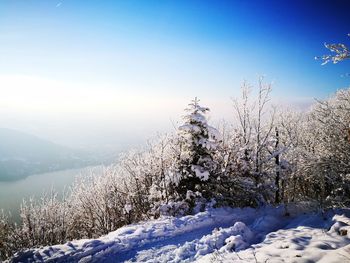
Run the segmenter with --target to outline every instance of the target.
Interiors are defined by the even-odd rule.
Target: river
[[[29,199],[30,197],[37,198],[41,196],[45,192],[47,192],[53,189],[58,192],[61,196],[65,189],[68,189],[73,183],[76,177],[91,172],[91,170],[96,171],[101,171],[103,167],[99,166],[94,167],[88,167],[77,169],[66,170],[40,174],[32,175],[20,180],[14,181],[6,181],[4,182],[0,181],[0,211],[2,208],[5,212],[10,211],[12,214],[15,221],[19,222],[19,212],[21,203],[23,199]]]

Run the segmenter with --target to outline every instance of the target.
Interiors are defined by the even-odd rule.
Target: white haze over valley
[[[149,139],[160,133],[173,132],[181,119],[183,110],[187,105],[189,100],[198,95],[192,91],[185,95],[163,96],[152,91],[146,91],[146,87],[137,89],[129,86],[132,84],[98,83],[90,83],[86,81],[64,81],[29,75],[8,75],[0,74],[0,87],[4,87],[0,100],[0,113],[1,127],[22,131],[56,143],[74,148],[81,148],[100,151],[117,152],[144,144]],[[230,122],[234,121],[232,102],[232,97],[239,96],[240,88],[240,83],[232,83],[232,88],[230,92],[217,94],[214,87],[199,98],[211,109],[209,117],[212,123],[218,125],[224,120]],[[295,109],[307,110],[313,101],[311,97],[300,98],[294,97],[288,101],[280,96],[274,96],[271,101],[276,105],[283,104]],[[273,93],[279,94],[277,86]]]

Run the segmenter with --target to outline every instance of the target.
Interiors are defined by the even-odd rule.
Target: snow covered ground
[[[65,244],[33,249],[19,253],[12,258],[9,262],[194,262],[328,262],[350,262],[350,210],[339,210],[329,211],[323,215],[312,212],[310,207],[290,205],[288,209],[290,215],[286,216],[284,207],[275,208],[267,207],[257,210],[250,208],[237,209],[228,208],[212,209],[195,215],[178,218],[166,217],[125,226],[98,239],[88,239],[72,241]]]

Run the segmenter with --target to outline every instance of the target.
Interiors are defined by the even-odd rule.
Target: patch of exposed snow
[[[124,208],[124,212],[127,214],[129,214],[132,210],[133,209],[131,204],[125,204]]]
[[[280,262],[314,262],[329,263],[350,262],[350,241],[348,232],[349,226],[349,217],[336,215],[331,220],[327,216],[325,220],[321,215],[312,215],[308,214],[296,218],[288,225],[278,231],[269,233],[261,243],[254,244],[248,249],[232,253],[220,250],[200,258],[197,262],[221,262],[225,263],[232,262]],[[328,224],[332,224],[333,223],[329,231],[325,228]]]
[[[197,177],[202,181],[207,181],[209,179],[209,175],[210,175],[209,171],[202,169],[204,168],[198,165],[192,165],[191,168],[191,170],[195,172],[196,177]]]

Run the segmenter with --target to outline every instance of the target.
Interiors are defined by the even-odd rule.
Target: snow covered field
[[[350,210],[345,209],[330,211],[323,214],[312,212],[312,208],[303,206],[288,206],[289,217],[285,215],[286,210],[282,206],[277,208],[267,207],[255,210],[251,208],[236,209],[228,208],[213,209],[191,216],[185,216],[180,218],[166,217],[125,226],[98,239],[88,239],[72,241],[62,245],[58,245],[29,250],[15,255],[9,262],[195,262],[326,262],[350,262]]]

